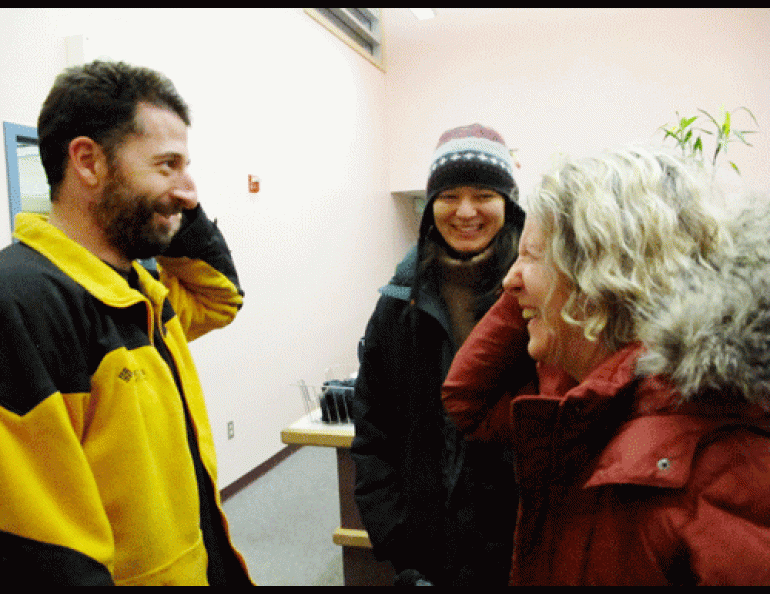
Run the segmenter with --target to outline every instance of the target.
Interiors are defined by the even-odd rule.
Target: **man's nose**
[[[172,195],[175,200],[179,202],[183,210],[190,210],[196,207],[198,203],[196,186],[189,172],[185,171],[180,177],[179,181],[172,190]]]

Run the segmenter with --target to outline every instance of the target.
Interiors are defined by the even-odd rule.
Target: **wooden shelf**
[[[426,195],[426,189],[419,189],[417,190],[402,190],[392,191],[390,195],[401,198],[420,199],[418,198],[425,199]]]
[[[323,423],[318,417],[320,411],[314,411],[300,419],[287,428],[281,431],[281,439],[283,443],[288,444],[308,445],[349,448],[355,434],[354,425],[350,423],[335,424],[331,423]]]
[[[366,530],[338,527],[333,534],[333,542],[338,545],[343,546],[359,547],[372,548],[372,546]]]

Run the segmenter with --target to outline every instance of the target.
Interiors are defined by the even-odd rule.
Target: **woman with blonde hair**
[[[514,448],[521,497],[510,584],[515,585],[559,585],[770,584],[770,415],[770,315],[769,311],[770,245],[767,238],[768,212],[747,214],[730,226],[709,213],[712,192],[707,175],[666,152],[630,149],[567,163],[543,179],[529,203],[518,256],[506,278],[504,295],[478,324],[456,356],[443,388],[444,406],[469,439],[510,441]],[[530,391],[505,372],[528,356],[537,361],[539,387]]]

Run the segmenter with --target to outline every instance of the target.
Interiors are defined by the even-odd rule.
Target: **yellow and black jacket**
[[[0,251],[0,322],[3,328],[0,355],[0,565],[4,578],[23,583],[207,584],[211,575],[208,560],[214,552],[220,567],[246,578],[244,564],[230,543],[218,496],[214,444],[197,373],[186,342],[231,322],[243,301],[227,245],[213,222],[199,208],[186,214],[184,226],[152,274],[135,262],[132,283],[37,215],[22,214],[17,218],[15,237],[21,241]]]

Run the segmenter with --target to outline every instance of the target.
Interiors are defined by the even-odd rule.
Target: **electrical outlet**
[[[229,421],[227,424],[227,433],[228,439],[233,439],[234,437],[234,421]]]

